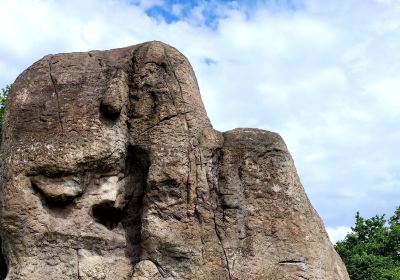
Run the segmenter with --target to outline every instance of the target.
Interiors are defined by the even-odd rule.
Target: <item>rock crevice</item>
[[[52,73],[52,55],[49,59],[49,74],[51,82],[53,88],[57,106],[57,115],[59,122],[62,133],[64,131],[63,126],[61,115],[61,111],[59,99],[59,95],[58,93],[55,79]]]

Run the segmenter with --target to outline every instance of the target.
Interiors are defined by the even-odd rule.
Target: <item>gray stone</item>
[[[8,280],[71,279],[231,279],[349,279],[346,269],[329,240],[321,220],[311,205],[298,178],[293,161],[281,137],[274,133],[256,129],[238,129],[222,133],[213,129],[202,102],[194,72],[186,58],[175,49],[160,42],[148,42],[140,45],[106,51],[49,55],[36,62],[21,74],[13,84],[6,108],[2,143],[1,234],[4,244],[3,252],[9,264]]]

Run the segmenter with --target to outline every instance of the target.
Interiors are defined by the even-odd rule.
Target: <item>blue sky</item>
[[[400,129],[400,0],[319,0],[229,1],[95,0],[30,0],[0,0],[1,19],[0,30],[0,87],[13,82],[19,73],[45,54],[122,47],[150,40],[160,40],[175,46],[189,58],[197,75],[204,103],[215,128],[223,131],[238,127],[256,127],[278,132],[283,136],[294,158],[301,180],[313,204],[323,219],[333,240],[340,238],[354,222],[355,211],[359,210],[364,217],[382,213],[391,214],[400,202]]]

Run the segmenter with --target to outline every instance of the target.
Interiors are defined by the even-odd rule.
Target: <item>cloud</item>
[[[190,59],[197,74],[204,102],[214,126],[221,131],[238,127],[257,127],[278,132],[283,136],[295,160],[301,179],[312,202],[330,228],[352,225],[355,211],[360,210],[362,215],[371,216],[378,213],[392,213],[400,196],[400,152],[399,111],[400,35],[400,2],[387,0],[349,1],[326,0],[266,1],[166,1],[91,0],[82,1],[15,0],[0,2],[0,10],[4,11],[0,28],[0,87],[13,82],[16,76],[36,60],[49,53],[80,51],[121,47],[149,40],[161,40],[178,48]]]
[[[327,227],[327,231],[330,239],[333,244],[334,244],[338,241],[339,241],[343,240],[346,236],[347,234],[351,232],[351,228],[346,226],[340,226],[336,227]]]

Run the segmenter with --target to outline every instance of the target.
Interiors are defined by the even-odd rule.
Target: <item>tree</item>
[[[385,219],[385,215],[377,215],[368,219],[364,219],[357,211],[355,225],[343,241],[339,241],[335,246],[336,250],[342,258],[346,266],[352,280],[400,280],[400,207],[398,207],[392,217]]]
[[[3,119],[6,99],[10,91],[11,87],[12,86],[8,85],[5,88],[1,89],[0,94],[0,144],[1,142],[1,135]],[[0,279],[5,279],[7,272],[7,267],[6,262],[2,253],[2,241],[0,237]]]
[[[1,135],[3,119],[5,107],[6,99],[11,89],[11,87],[10,85],[6,85],[6,87],[1,89],[0,96],[0,138],[1,140]]]

